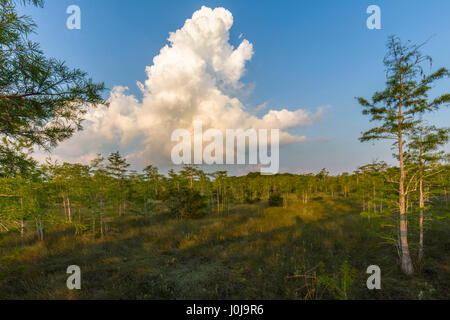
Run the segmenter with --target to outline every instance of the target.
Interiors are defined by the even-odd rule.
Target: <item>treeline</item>
[[[149,165],[141,173],[129,169],[129,165],[118,151],[105,158],[99,154],[89,165],[65,163],[49,163],[36,166],[25,174],[0,176],[0,230],[20,233],[23,237],[26,232],[35,232],[37,240],[43,240],[47,230],[63,225],[71,225],[76,234],[91,234],[97,237],[104,237],[110,230],[109,224],[116,217],[127,215],[138,215],[149,216],[157,214],[164,214],[181,219],[197,218],[202,216],[228,214],[231,205],[239,203],[258,203],[275,206],[289,206],[292,201],[307,205],[312,198],[331,197],[354,202],[363,216],[375,224],[397,226],[388,230],[385,236],[395,243],[398,230],[398,217],[396,210],[398,199],[396,180],[400,173],[398,167],[391,167],[380,161],[359,168],[355,172],[332,176],[324,169],[317,174],[292,174],[262,175],[255,171],[245,176],[228,176],[226,171],[207,173],[197,167],[186,166],[178,171],[170,170],[167,175],[160,174],[155,166]],[[450,165],[436,164],[427,170],[428,174],[421,182],[416,174],[408,183],[407,208],[411,221],[418,221],[419,212],[427,211],[430,218],[435,207],[448,208],[450,181]]]

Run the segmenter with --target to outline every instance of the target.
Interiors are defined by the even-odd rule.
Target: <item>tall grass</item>
[[[449,223],[444,221],[434,223],[427,244],[427,258],[423,272],[411,278],[406,278],[398,269],[395,249],[370,233],[368,221],[360,217],[358,206],[350,202],[324,196],[304,204],[290,196],[287,207],[269,207],[264,203],[233,205],[227,213],[191,220],[180,220],[163,214],[150,217],[126,216],[110,222],[111,231],[102,240],[86,235],[75,236],[71,229],[55,230],[42,242],[12,234],[2,234],[0,240],[0,298],[5,299],[332,299],[336,298],[359,299],[416,299],[423,298],[448,299],[450,282],[448,249],[450,244],[448,237]],[[382,271],[382,290],[369,291],[366,287],[366,267],[373,264],[379,265]],[[82,274],[82,289],[71,291],[66,288],[66,268],[73,264],[80,266]],[[344,293],[329,284],[342,284],[344,264],[353,273]],[[311,281],[321,277],[327,281]]]

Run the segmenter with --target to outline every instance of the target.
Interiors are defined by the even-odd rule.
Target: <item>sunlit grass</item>
[[[314,199],[305,204],[291,196],[286,207],[267,207],[265,203],[236,205],[231,207],[228,214],[214,215],[194,220],[181,220],[165,216],[116,218],[111,225],[111,232],[102,240],[89,235],[75,236],[68,229],[49,234],[44,242],[37,242],[32,239],[21,240],[17,235],[6,235],[0,241],[0,298],[75,299],[118,298],[139,299],[304,299],[307,294],[304,279],[289,276],[314,270],[319,275],[339,277],[339,271],[345,260],[357,271],[355,282],[349,293],[349,298],[417,298],[421,291],[428,290],[429,298],[448,298],[448,257],[440,257],[436,261],[434,247],[427,251],[430,274],[424,273],[407,280],[398,270],[395,248],[370,235],[368,222],[359,216],[359,208],[348,201],[325,197]],[[364,284],[367,278],[365,270],[370,264],[379,264],[383,273],[383,291],[368,291]],[[82,272],[82,290],[70,291],[65,286],[67,265],[79,265]],[[436,231],[432,246],[447,246],[448,225],[444,221]],[[327,290],[322,288],[320,298],[334,298]],[[435,243],[435,239],[441,239],[441,244]]]

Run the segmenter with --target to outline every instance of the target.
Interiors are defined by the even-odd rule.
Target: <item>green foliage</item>
[[[115,152],[106,158],[99,155],[88,165],[52,162],[48,161],[45,165],[35,167],[22,175],[0,177],[0,230],[29,231],[35,229],[36,220],[45,224],[48,229],[54,224],[72,223],[77,233],[104,233],[113,216],[134,215],[151,216],[156,214],[168,212],[180,218],[195,218],[205,215],[229,213],[229,205],[239,203],[258,203],[263,206],[285,207],[296,198],[289,197],[294,194],[304,204],[314,201],[321,201],[327,197],[350,200],[358,204],[360,214],[376,229],[376,233],[392,243],[396,233],[395,205],[396,191],[392,183],[386,181],[386,177],[395,178],[398,174],[398,168],[388,166],[384,163],[374,163],[361,167],[352,174],[343,174],[338,176],[320,175],[289,175],[228,177],[225,172],[217,172],[209,175],[197,168],[187,167],[177,172],[171,170],[168,177],[158,173],[158,169],[151,165],[146,167],[143,173],[128,170],[129,165],[119,153]],[[448,178],[449,166],[437,163],[427,171],[433,184],[426,190],[431,202],[425,209],[433,208],[431,201],[438,205],[449,201],[445,194],[449,188]],[[410,206],[417,205],[417,198],[410,195]],[[443,212],[435,217],[444,217]]]
[[[279,194],[273,193],[269,196],[268,202],[269,206],[275,207],[279,207],[283,205],[283,196],[282,198]]]
[[[10,277],[13,276],[19,276],[26,270],[26,266],[16,263],[17,259],[24,253],[24,248],[17,248],[10,253],[6,255],[0,256],[0,285]]]
[[[0,165],[22,168],[29,159],[19,150],[35,145],[48,150],[69,137],[76,131],[82,128],[81,122],[85,113],[92,107],[105,102],[101,97],[101,93],[104,89],[103,83],[95,83],[87,77],[87,73],[78,69],[69,69],[64,62],[45,57],[38,44],[31,41],[27,38],[35,29],[35,25],[30,17],[17,15],[14,1],[8,0],[0,0],[0,136],[3,141],[0,147]],[[25,4],[43,5],[43,1],[38,0],[20,1]]]
[[[326,287],[328,291],[332,294],[335,299],[342,300],[349,300],[349,291],[351,287],[355,280],[356,274],[356,269],[350,267],[347,261],[345,261],[341,266],[337,277],[321,276],[318,277],[318,285]]]
[[[429,92],[432,88],[433,82],[449,76],[450,74],[447,69],[441,68],[429,75],[425,75],[425,63],[432,61],[431,57],[424,55],[420,52],[422,45],[418,45],[409,43],[403,44],[399,38],[393,36],[389,38],[387,46],[388,52],[384,60],[387,77],[386,86],[385,90],[376,92],[373,96],[371,102],[358,96],[357,100],[363,107],[363,114],[371,116],[371,121],[381,122],[381,124],[365,132],[359,140],[364,141],[383,139],[397,139],[399,133],[408,132],[417,125],[417,121],[416,115],[429,111],[437,110],[441,106],[450,103],[450,94],[444,94],[433,99],[428,99]],[[399,104],[401,109],[399,114]]]
[[[432,299],[433,295],[435,294],[436,290],[432,285],[426,282],[425,281],[424,287],[421,291],[420,289],[418,296],[417,295],[418,300],[427,300]]]
[[[170,212],[175,216],[181,219],[188,218],[198,218],[202,217],[205,213],[206,203],[205,198],[196,190],[191,189],[187,188],[181,188],[179,189],[170,189],[165,196],[165,201],[167,204]]]
[[[75,235],[81,235],[86,232],[89,228],[89,226],[87,224],[79,223],[75,221],[73,224],[73,225],[75,229]]]

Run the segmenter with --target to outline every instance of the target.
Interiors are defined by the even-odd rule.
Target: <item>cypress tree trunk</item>
[[[419,239],[418,263],[420,264],[422,260],[423,256],[424,247],[423,244],[423,221],[424,217],[423,214],[424,204],[423,185],[423,181],[422,176],[419,181],[419,204],[420,208],[419,225],[419,230],[420,234]]]
[[[68,219],[70,223],[71,221],[71,209],[70,200],[68,196],[67,198],[67,207]]]
[[[20,198],[21,208],[21,216],[22,214],[21,223],[21,238],[23,238],[24,234],[24,222],[23,218],[24,214],[23,205],[23,197]]]
[[[36,224],[38,239],[39,241],[43,241],[44,239],[43,228],[42,224],[42,220],[40,219],[38,220],[36,220]]]
[[[399,204],[400,226],[400,234],[401,256],[401,268],[404,273],[408,275],[412,275],[414,271],[410,255],[407,236],[406,206],[406,201],[405,186],[404,186],[406,175],[404,165],[403,149],[402,132],[402,101],[400,97],[399,109],[398,114],[398,146],[400,166],[399,194]]]
[[[62,196],[63,200],[64,214],[66,219],[67,219],[67,215],[66,200],[64,195]]]

